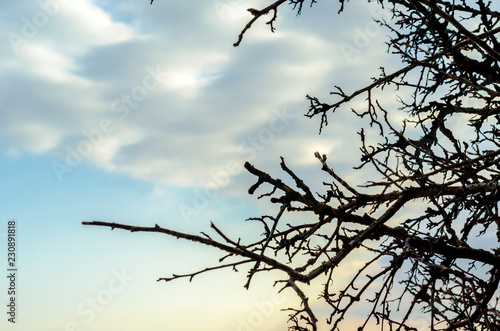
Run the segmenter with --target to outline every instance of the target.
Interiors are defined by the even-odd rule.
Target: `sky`
[[[383,63],[388,70],[399,66],[386,55],[385,32],[371,21],[388,15],[372,2],[357,1],[348,3],[344,14],[338,15],[337,1],[320,1],[312,7],[305,5],[300,17],[286,4],[280,9],[273,34],[263,20],[256,22],[237,49],[232,45],[251,16],[246,8],[264,8],[268,2],[236,0],[196,1],[156,0],[152,6],[147,1],[63,0],[21,1],[0,3],[0,159],[2,184],[0,204],[0,253],[2,272],[7,273],[7,234],[9,222],[16,222],[17,307],[15,324],[9,323],[4,312],[0,321],[1,330],[78,331],[115,330],[276,330],[288,317],[281,309],[299,304],[292,292],[277,293],[272,285],[276,275],[262,275],[249,290],[244,290],[245,272],[218,271],[196,277],[191,283],[184,279],[169,283],[156,282],[157,278],[191,272],[215,264],[221,256],[217,251],[157,234],[141,234],[82,226],[82,221],[100,220],[147,226],[155,224],[195,234],[209,230],[210,220],[234,237],[260,235],[259,229],[244,219],[274,212],[273,207],[246,194],[255,179],[242,168],[246,160],[263,170],[279,176],[280,155],[317,190],[321,190],[320,167],[313,152],[326,153],[347,179],[360,180],[350,172],[358,159],[356,118],[340,113],[319,136],[319,119],[307,119],[307,93],[327,100],[335,84],[351,92],[369,82]],[[0,299],[6,311],[8,277],[2,277]]]

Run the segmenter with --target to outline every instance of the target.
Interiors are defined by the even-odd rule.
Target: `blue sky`
[[[250,16],[245,8],[266,6],[264,1],[156,1],[151,7],[147,1],[67,1],[43,0],[39,2],[21,1],[0,4],[0,60],[0,167],[2,182],[0,217],[1,265],[5,270],[7,220],[16,218],[18,227],[19,280],[18,323],[11,325],[1,318],[2,329],[51,331],[136,330],[273,330],[287,319],[279,309],[298,303],[292,293],[274,294],[271,275],[262,277],[249,292],[243,289],[244,273],[219,272],[198,277],[191,284],[183,280],[169,284],[157,283],[155,279],[210,266],[221,256],[215,251],[155,234],[136,234],[82,226],[81,221],[98,220],[147,225],[157,224],[192,233],[207,231],[211,220],[233,235],[259,235],[259,229],[243,219],[275,211],[246,193],[254,179],[241,169],[245,160],[277,175],[280,155],[319,190],[321,182],[313,152],[328,153],[346,177],[357,159],[355,119],[342,114],[318,137],[319,121],[302,116],[307,110],[306,93],[326,98],[335,83],[352,90],[373,77],[386,58],[383,32],[372,25],[370,18],[382,15],[375,3],[351,2],[340,17],[336,1],[321,1],[298,17],[285,5],[279,13],[275,34],[262,22],[257,22],[237,49],[232,46]],[[267,313],[259,308],[269,302]]]

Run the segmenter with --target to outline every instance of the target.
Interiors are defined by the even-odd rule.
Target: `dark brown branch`
[[[194,277],[200,274],[211,271],[231,267],[236,271],[235,267],[239,265],[245,264],[254,261],[251,259],[247,259],[249,260],[240,261],[232,263],[217,266],[213,267],[209,267],[199,271],[187,274],[179,275],[175,274],[174,273],[172,277],[164,278],[160,278],[156,280],[159,281],[163,281],[167,282],[178,279],[182,278],[186,278],[189,277],[189,281],[191,282]]]
[[[258,20],[261,16],[266,15],[272,10],[274,11],[273,18],[266,24],[270,24],[273,32],[274,30],[272,23],[276,20],[277,16],[277,8],[287,0],[279,0],[261,10],[258,10],[251,8],[247,10],[253,15],[253,18],[249,21],[241,32],[238,36],[238,41],[232,45],[235,47],[239,46],[242,41],[244,35],[252,26],[254,22]]]
[[[255,261],[259,261],[268,264],[276,269],[281,270],[288,274],[293,279],[308,282],[305,276],[297,272],[288,266],[266,256],[262,256],[249,251],[242,246],[233,247],[220,243],[216,241],[198,236],[175,231],[158,226],[157,224],[153,227],[148,227],[134,226],[116,223],[95,221],[90,222],[82,222],[83,225],[89,225],[110,227],[112,231],[115,228],[127,230],[131,232],[152,232],[163,233],[179,239],[183,239],[203,244],[209,246],[214,247],[232,254],[253,259]]]

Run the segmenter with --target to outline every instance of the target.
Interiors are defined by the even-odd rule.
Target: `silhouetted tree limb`
[[[264,15],[266,15],[271,11],[273,11],[273,17],[266,24],[270,25],[271,30],[273,33],[275,29],[273,25],[277,17],[277,11],[279,6],[288,0],[279,0],[261,10],[257,10],[249,7],[248,11],[254,16],[247,24],[241,32],[238,37],[238,41],[232,45],[235,47],[239,46],[241,42],[246,31],[250,29],[254,22]]]
[[[112,230],[116,228],[127,230],[131,232],[154,232],[163,233],[179,239],[183,239],[199,243],[217,248],[221,250],[238,256],[249,257],[254,261],[264,262],[270,266],[283,271],[288,274],[293,278],[301,281],[305,279],[302,275],[291,268],[273,259],[263,255],[257,254],[247,249],[243,246],[233,241],[229,241],[229,245],[224,244],[212,239],[180,232],[160,227],[156,223],[154,227],[148,227],[134,226],[122,224],[96,221],[90,222],[82,222],[83,225],[106,226],[111,227]],[[212,222],[211,227],[221,233]]]

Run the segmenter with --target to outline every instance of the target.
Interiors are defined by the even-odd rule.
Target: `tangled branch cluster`
[[[361,301],[370,304],[365,319],[359,323],[359,331],[374,322],[391,330],[417,330],[412,324],[412,317],[419,313],[427,316],[431,330],[500,330],[500,312],[497,305],[500,276],[500,220],[499,216],[500,178],[500,115],[498,99],[500,95],[500,45],[496,37],[500,30],[500,13],[484,0],[387,0],[383,3],[392,13],[392,20],[378,22],[390,31],[389,50],[401,59],[402,68],[390,74],[384,72],[369,85],[351,93],[346,93],[339,87],[331,94],[338,99],[329,104],[309,95],[310,106],[307,117],[319,117],[321,130],[328,126],[328,117],[357,97],[366,97],[366,110],[353,112],[357,116],[368,119],[369,126],[377,128],[378,137],[371,137],[362,127],[359,132],[362,156],[357,172],[374,176],[364,186],[356,187],[341,177],[323,155],[316,153],[319,166],[330,178],[323,193],[313,193],[308,185],[281,160],[281,168],[294,186],[247,163],[245,167],[257,180],[248,193],[264,192],[259,196],[277,205],[276,215],[252,218],[262,224],[263,236],[251,243],[243,243],[226,235],[212,223],[217,239],[205,234],[197,236],[177,232],[156,226],[149,228],[102,222],[85,223],[129,230],[160,232],[215,247],[227,253],[219,265],[190,274],[161,279],[168,281],[222,268],[235,268],[244,264],[250,265],[245,287],[249,287],[254,275],[262,271],[279,270],[284,276],[276,283],[295,291],[301,301],[301,307],[290,309],[291,330],[318,330],[318,318],[303,288],[316,282],[324,284],[319,295],[332,310],[327,320],[332,330],[338,330],[350,310]],[[342,263],[356,252],[363,252],[364,264],[340,291],[335,276]],[[235,46],[239,45],[246,31],[262,16],[272,12],[273,16],[268,23],[273,31],[279,7],[287,1],[279,0],[260,10],[250,10],[253,17],[241,33]],[[400,109],[387,109],[374,97],[379,90],[394,86],[401,97]],[[390,115],[396,112],[407,112],[406,120],[395,124]],[[299,224],[285,219],[291,214],[304,216]],[[398,215],[404,207],[414,215],[404,220]],[[291,0],[291,4],[300,13],[304,0]],[[474,133],[469,137],[461,136],[464,126]],[[342,12],[345,0],[339,0]]]

